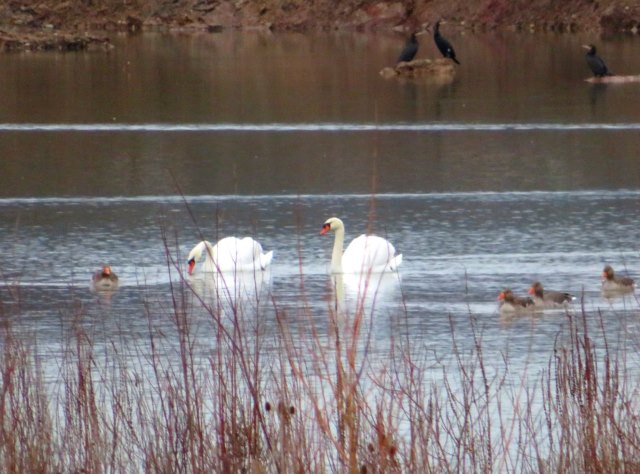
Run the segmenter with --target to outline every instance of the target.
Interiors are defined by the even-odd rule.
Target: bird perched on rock
[[[452,59],[457,65],[461,63],[456,59],[456,54],[450,42],[440,34],[439,28],[441,20],[439,20],[435,23],[434,34],[434,40],[436,45],[438,49],[444,57]]]
[[[581,46],[588,50],[585,56],[587,64],[593,73],[595,77],[600,77],[609,76],[613,75],[608,69],[603,59],[596,54],[596,47],[591,44]]]
[[[419,45],[416,34],[415,32],[412,32],[405,45],[398,59],[398,63],[404,62],[408,62],[412,61],[415,57],[418,51]]]

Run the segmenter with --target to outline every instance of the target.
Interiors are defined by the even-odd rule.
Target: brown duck
[[[529,297],[521,297],[514,295],[511,289],[506,288],[498,294],[498,300],[501,301],[500,306],[500,312],[517,312],[530,311],[534,309],[534,301]]]
[[[602,277],[602,292],[619,293],[624,293],[633,292],[635,288],[635,283],[633,279],[629,277],[616,277],[614,270],[610,265],[606,265],[603,270]]]
[[[532,295],[533,302],[538,307],[548,308],[559,307],[563,307],[567,304],[572,302],[575,298],[573,295],[567,292],[544,290],[543,286],[539,281],[535,281],[527,292]]]
[[[118,285],[118,277],[111,269],[109,265],[104,265],[101,270],[96,270],[93,275],[92,280],[94,287],[99,288],[112,288]]]

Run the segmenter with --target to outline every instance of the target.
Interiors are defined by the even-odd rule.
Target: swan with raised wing
[[[373,235],[361,235],[353,240],[343,254],[344,236],[344,224],[338,217],[333,217],[326,220],[320,234],[325,234],[331,231],[335,233],[335,237],[331,262],[331,273],[377,273],[387,271],[396,271],[402,262],[402,254],[396,255],[394,246],[386,239]]]
[[[191,275],[197,262],[204,256],[203,272],[247,272],[265,270],[269,265],[273,257],[273,251],[264,253],[261,244],[250,237],[245,237],[241,239],[234,237],[227,237],[220,240],[214,245],[205,240],[198,243],[190,252],[187,259],[188,267],[188,273]]]

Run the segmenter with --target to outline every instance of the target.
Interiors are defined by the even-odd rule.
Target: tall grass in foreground
[[[381,361],[371,355],[371,316],[363,303],[347,314],[330,309],[330,319],[320,324],[308,304],[295,311],[282,309],[276,301],[246,302],[225,293],[209,298],[175,273],[180,270],[168,254],[168,272],[173,273],[170,309],[148,309],[145,315],[128,315],[148,321],[148,339],[144,347],[125,348],[114,342],[106,351],[98,349],[83,325],[83,309],[76,307],[71,331],[59,361],[59,384],[47,384],[37,343],[18,336],[10,323],[20,315],[7,301],[0,307],[2,326],[0,417],[0,462],[3,472],[159,472],[169,473],[230,472],[588,472],[636,472],[640,471],[639,381],[628,375],[626,354],[610,348],[602,326],[589,321],[584,311],[566,313],[566,330],[558,336],[546,370],[535,374],[511,374],[508,355],[498,362],[483,356],[482,332],[473,314],[467,319],[473,335],[471,350],[462,349],[454,324],[450,324],[453,354],[433,354],[408,336],[389,337],[389,357]],[[267,305],[276,322],[274,331],[265,331],[262,312]],[[210,324],[205,334],[193,323],[203,314]],[[171,332],[160,328],[159,321],[171,320]]]

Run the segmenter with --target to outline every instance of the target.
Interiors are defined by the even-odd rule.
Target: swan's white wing
[[[394,259],[395,253],[395,249],[393,245],[385,239],[377,236],[367,236],[363,234],[352,241],[344,252],[342,260],[343,271],[346,273],[367,272],[377,272],[384,271]]]
[[[253,261],[251,250],[251,246],[247,249],[246,244],[243,244],[243,240],[233,237],[225,237],[216,243],[214,254],[214,260],[220,271],[234,271],[245,265],[246,260]]]
[[[273,250],[268,252],[260,255],[260,266],[262,269],[266,269],[270,264],[272,260],[273,256]]]
[[[250,237],[239,239],[235,237],[227,237],[220,240],[216,245],[214,256],[220,271],[246,271],[259,270],[268,264],[270,260],[266,264],[261,260],[262,252],[261,244]]]

